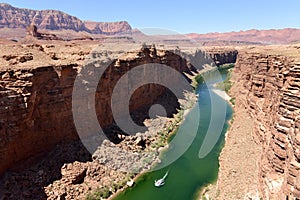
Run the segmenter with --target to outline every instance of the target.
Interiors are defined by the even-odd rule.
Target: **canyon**
[[[1,33],[0,71],[0,199],[81,199],[101,185],[113,192],[125,186],[135,175],[117,172],[121,164],[113,166],[108,164],[107,150],[116,146],[133,152],[153,150],[158,154],[159,147],[151,147],[159,138],[158,132],[175,126],[173,120],[161,118],[151,121],[147,112],[152,104],[161,104],[165,106],[168,118],[172,116],[180,106],[175,96],[165,87],[154,84],[148,84],[137,89],[132,96],[129,103],[130,115],[138,125],[149,124],[148,135],[137,134],[130,137],[117,127],[111,107],[114,89],[121,77],[125,77],[126,84],[119,96],[119,102],[132,84],[130,76],[125,73],[138,66],[149,63],[167,65],[181,74],[190,82],[193,75],[197,74],[204,64],[212,64],[217,67],[227,64],[235,63],[231,79],[233,85],[229,93],[233,98],[235,112],[232,125],[228,132],[225,145],[220,158],[220,171],[215,194],[208,192],[215,199],[300,199],[300,60],[299,29],[265,30],[254,30],[226,33],[188,34],[183,37],[175,36],[158,36],[153,40],[164,43],[157,45],[147,45],[132,38],[152,38],[132,28],[126,21],[116,22],[98,22],[86,21],[59,11],[21,9],[5,4],[0,4],[0,28]],[[106,139],[102,141],[106,149],[99,146],[97,154],[92,155],[80,141],[77,128],[75,124],[72,105],[74,86],[77,77],[84,74],[89,75],[89,79],[83,79],[85,96],[75,96],[78,102],[85,105],[90,103],[89,97],[93,95],[95,103],[96,118],[104,131]],[[106,69],[100,79],[97,75],[97,65],[87,63],[91,58],[102,64]],[[88,108],[78,106],[78,112],[92,114]],[[88,86],[93,80],[98,84],[94,93]],[[95,136],[97,131],[94,126],[85,138]],[[34,23],[33,30],[25,38],[26,28]],[[73,37],[67,38],[55,37],[62,33]],[[176,84],[176,80],[169,77],[169,84]],[[125,115],[124,110],[118,108],[115,112]],[[204,46],[200,52],[196,47],[199,43]],[[142,82],[142,76],[134,79]],[[264,45],[266,44],[286,44],[284,45]],[[114,155],[121,152],[109,152]],[[154,70],[155,75],[161,73]],[[212,69],[206,65],[203,68]]]
[[[92,160],[91,154],[81,144],[75,127],[72,110],[72,94],[75,80],[79,72],[92,74],[97,67],[84,63],[90,56],[99,58],[98,62],[107,64],[107,68],[99,81],[101,83],[97,88],[95,96],[97,100],[95,105],[98,122],[105,131],[106,137],[116,144],[122,141],[122,131],[116,128],[112,112],[110,108],[113,89],[119,79],[128,71],[135,67],[146,63],[163,64],[170,66],[177,71],[183,74],[189,80],[186,75],[192,75],[198,72],[189,60],[198,55],[202,56],[206,54],[200,51],[188,54],[183,51],[181,56],[169,50],[160,50],[151,45],[142,47],[139,43],[135,46],[136,50],[126,52],[122,51],[123,47],[111,48],[112,44],[100,45],[65,43],[67,44],[50,44],[46,43],[17,45],[13,44],[3,45],[3,50],[0,54],[1,74],[1,127],[0,131],[1,139],[1,160],[0,173],[3,179],[0,189],[3,198],[45,198],[46,194],[41,189],[53,181],[59,179],[65,173],[67,177],[65,184],[72,183],[80,185],[88,166],[84,163]],[[167,101],[166,108],[167,114],[170,118],[179,106],[176,99],[163,87],[151,83],[137,89],[130,100],[130,111],[136,115],[141,124],[148,117],[149,105],[159,103],[163,105]],[[220,51],[221,50],[212,49],[207,53],[217,60],[219,64],[236,61],[237,51],[232,49]],[[60,172],[66,167],[65,163],[74,163],[66,169],[80,173],[74,176],[68,172]],[[70,198],[81,196],[76,192],[69,191],[65,194]],[[88,171],[99,169],[99,164],[92,162]],[[47,194],[54,198],[66,192],[52,194],[53,190],[49,189]],[[107,166],[100,165],[104,173],[111,173]],[[116,180],[126,176],[113,172]],[[88,95],[76,98],[85,103]],[[171,84],[176,82],[173,76],[167,81]],[[34,186],[29,186],[28,182],[35,182]],[[126,87],[131,84],[128,78],[128,84],[123,91],[127,91]],[[81,193],[89,190],[81,188]],[[152,143],[145,140],[147,146]],[[69,182],[68,176],[73,177]],[[89,112],[87,109],[80,112]],[[23,187],[29,187],[24,191]],[[146,98],[141,97],[148,94]],[[76,164],[80,160],[82,163]]]
[[[19,193],[24,198],[40,197],[47,195],[40,189],[58,178],[65,182],[59,182],[67,188],[79,187],[81,192],[90,191],[79,183],[81,174],[98,169],[99,165],[92,161],[91,155],[81,144],[77,135],[72,114],[72,90],[76,76],[84,64],[87,57],[99,45],[74,44],[49,44],[5,45],[1,55],[1,154],[1,172],[5,185],[0,185],[0,189],[5,195],[10,189],[23,191]],[[236,63],[232,75],[233,87],[230,94],[236,98],[235,112],[238,118],[240,111],[245,110],[251,118],[245,118],[249,123],[244,125],[240,120],[236,127],[238,131],[235,138],[243,137],[239,126],[247,126],[247,142],[240,146],[238,152],[248,146],[244,153],[247,154],[245,163],[255,166],[250,180],[258,181],[252,191],[244,192],[249,196],[258,196],[266,199],[299,198],[299,192],[299,104],[299,49],[298,45],[285,45],[287,46],[241,47],[237,48],[227,47],[211,47],[204,50],[219,65],[230,63]],[[137,44],[138,49],[127,54],[122,51],[121,46],[110,52],[111,46],[101,45],[99,54],[102,59],[110,64],[103,78],[103,87],[97,88],[96,97],[102,100],[97,102],[98,121],[103,127],[107,127],[107,137],[112,141],[119,143],[121,131],[113,127],[114,121],[111,111],[107,110],[115,82],[119,78],[132,67],[145,63],[166,63],[181,72],[193,74],[197,71],[189,64],[189,55],[195,55],[189,50],[184,57],[165,50],[160,50],[150,46],[143,48]],[[147,108],[158,100],[160,96],[166,92],[165,88],[154,85],[140,88],[131,99],[131,109],[138,112],[137,116],[143,118],[140,122],[148,117],[142,108]],[[29,174],[40,174],[43,178],[38,185],[26,191],[11,185],[10,177],[14,177],[20,173],[28,179]],[[243,177],[247,173],[230,168],[234,167],[239,168],[242,164],[224,168],[224,160],[230,160],[230,156],[225,158],[221,154],[220,173],[218,187],[222,189],[221,196],[226,191],[225,184],[229,176],[239,174]],[[53,197],[73,194],[73,198],[82,193],[75,190],[65,192],[53,184],[53,188],[63,192],[52,193],[48,185],[47,194]],[[226,144],[230,144],[230,131],[224,148],[229,154],[234,152],[234,147],[227,149]],[[45,168],[41,171],[36,163],[45,163],[54,169]],[[85,179],[94,184],[95,175],[86,175]],[[101,164],[103,175],[111,170]],[[143,93],[153,93],[152,97],[140,98]],[[127,177],[126,173],[122,175],[111,172],[117,177]],[[174,104],[169,114],[174,112],[178,105]],[[231,146],[238,146],[239,142],[235,141]],[[232,154],[231,159],[235,160],[237,154]],[[57,157],[63,150],[65,155]],[[46,171],[54,176],[45,175]],[[126,143],[133,143],[128,138]],[[28,172],[29,169],[37,172]],[[138,140],[134,136],[133,141]],[[73,163],[66,166],[65,163]],[[115,69],[120,67],[121,71]]]

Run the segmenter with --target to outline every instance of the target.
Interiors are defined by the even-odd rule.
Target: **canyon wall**
[[[83,58],[91,49],[72,45],[64,45],[56,47],[55,45],[21,45],[2,47],[6,49],[0,59],[2,67],[0,71],[0,107],[1,111],[0,118],[0,175],[8,169],[12,167],[19,169],[23,167],[23,161],[33,158],[52,149],[58,144],[64,144],[79,139],[74,122],[72,110],[72,95],[74,83],[79,70],[91,75],[96,67],[87,65],[83,66]],[[111,108],[111,97],[115,86],[120,78],[133,68],[140,65],[150,63],[165,64],[179,72],[191,75],[197,71],[187,58],[195,55],[191,54],[184,57],[166,50],[157,50],[151,46],[125,54],[122,58],[115,60],[120,56],[120,52],[100,51],[98,55],[102,60],[110,60],[109,65],[100,80],[95,95],[95,105],[98,121],[101,127],[108,127],[105,135],[113,141],[118,142],[118,130],[111,129],[111,125],[115,123]],[[154,84],[149,84],[137,89],[130,99],[130,112],[136,115],[137,123],[142,123],[143,119],[147,118],[149,106],[158,103],[164,105],[169,116],[175,112],[179,105],[177,101],[167,88]],[[232,61],[236,59],[236,53],[230,53],[232,49],[225,53],[217,51],[208,53],[215,58],[222,58],[221,62]],[[176,80],[169,76],[168,83],[176,85]],[[199,50],[195,57],[201,58],[205,54]],[[133,77],[127,77],[128,86]],[[82,102],[86,103],[86,97],[82,97]],[[142,75],[133,79],[142,79]],[[156,75],[162,72],[157,70]],[[226,55],[231,57],[225,59]],[[123,92],[129,90],[125,88]],[[28,56],[19,56],[24,54]]]
[[[1,80],[0,85],[0,106],[1,110],[0,125],[0,133],[1,143],[0,148],[1,156],[0,174],[16,163],[49,150],[54,147],[57,143],[78,138],[72,119],[71,106],[72,89],[74,80],[76,76],[76,71],[73,64],[68,66],[62,66],[58,68],[52,67],[41,67],[33,69],[12,70],[0,72]]]
[[[35,68],[34,63],[37,58],[35,54],[29,59],[21,62],[16,61],[14,65],[10,65],[11,59],[7,59],[8,55],[2,56],[3,63],[7,63],[7,68],[3,67],[0,72],[0,107],[1,111],[0,118],[0,175],[13,165],[16,169],[22,167],[22,161],[48,151],[55,147],[57,144],[69,142],[73,140],[79,140],[74,123],[72,112],[72,95],[74,83],[79,70],[83,70],[83,67],[78,65],[78,58],[74,61],[69,61],[64,65],[57,64],[47,66],[48,60],[43,57],[45,52],[51,56],[52,54],[46,52],[46,48],[37,45],[39,50],[38,59],[43,59],[45,64],[44,68],[39,64]],[[149,63],[155,63],[166,64],[181,73],[185,72],[191,75],[195,69],[184,59],[180,56],[169,51],[162,50],[158,51],[152,48],[145,48],[140,51],[131,52],[122,59],[114,60],[112,57],[112,63],[108,66],[100,80],[95,99],[97,99],[95,107],[97,112],[98,120],[102,127],[108,126],[114,123],[114,119],[111,110],[111,96],[115,85],[120,77],[121,77],[129,70],[139,65]],[[130,99],[130,111],[133,112],[141,109],[156,102],[162,95],[166,94],[167,89],[154,84],[139,88]],[[54,61],[70,59],[69,54],[76,52],[76,47],[66,46],[65,49],[70,52],[64,57],[62,52],[58,57],[54,57]],[[14,46],[14,51],[18,54],[22,54],[15,49],[22,49],[19,51],[34,51],[23,47]],[[99,54],[102,59],[107,59],[107,51],[104,51]],[[116,139],[117,134],[110,134],[114,132],[109,131],[108,134],[112,140]],[[93,67],[85,66],[87,73],[93,73]],[[21,67],[24,63],[28,65],[32,62],[33,67]],[[173,107],[170,114],[174,112],[177,105],[177,100]],[[169,79],[170,83],[175,80]],[[130,76],[128,80],[130,83]],[[84,110],[81,112],[88,112]]]
[[[233,49],[229,50],[225,48],[219,47],[217,48],[212,48],[208,49],[205,51],[211,58],[215,63],[218,66],[231,63],[235,63],[237,59],[238,51]]]
[[[233,95],[242,100],[242,102],[248,110],[255,122],[253,131],[256,142],[262,146],[261,157],[256,159],[259,160],[259,188],[263,199],[289,199],[300,198],[300,63],[297,59],[299,54],[299,48],[293,47],[282,47],[278,49],[267,49],[262,51],[257,48],[240,50],[238,56],[236,65],[233,75],[235,91],[239,91]]]

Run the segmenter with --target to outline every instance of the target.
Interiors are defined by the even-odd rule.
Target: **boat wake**
[[[160,179],[154,181],[154,186],[156,187],[160,187],[164,185],[165,184],[165,180],[168,175],[168,170],[165,175]]]

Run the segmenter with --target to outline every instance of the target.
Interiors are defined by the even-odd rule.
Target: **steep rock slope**
[[[1,65],[0,72],[0,107],[1,111],[0,118],[0,144],[1,160],[5,160],[0,165],[0,174],[17,163],[23,160],[52,149],[58,143],[65,143],[78,138],[74,123],[72,112],[72,94],[75,79],[79,70],[90,74],[94,73],[94,67],[85,66],[82,70],[83,61],[95,45],[67,45],[10,45],[4,46],[0,61]],[[191,74],[195,70],[183,57],[166,50],[157,50],[152,47],[146,47],[141,50],[130,52],[116,60],[122,52],[117,51],[101,50],[98,54],[99,58],[108,63],[107,69],[101,78],[95,97],[97,100],[95,104],[98,120],[102,127],[108,127],[107,136],[114,140],[118,140],[117,135],[109,126],[113,124],[114,120],[111,108],[111,97],[114,87],[119,79],[128,71],[137,66],[147,63],[165,64],[182,73]],[[147,109],[157,101],[159,97],[168,93],[166,88],[153,84],[137,89],[130,99],[130,112]],[[236,60],[236,51],[228,50],[224,53],[217,51],[208,53],[214,58],[223,58],[226,54],[230,60]],[[145,119],[145,111],[137,113],[141,119]],[[167,114],[171,115],[175,110],[171,107]],[[129,86],[131,81],[130,77],[126,77]],[[198,56],[203,56],[203,52],[198,52]],[[170,84],[175,81],[174,78],[169,80]],[[82,97],[83,102],[88,98]],[[168,100],[173,95],[168,95]],[[139,80],[142,77],[134,77]],[[128,91],[125,87],[124,92]]]
[[[256,142],[262,146],[261,158],[257,158],[259,160],[259,186],[263,199],[287,199],[300,198],[300,114],[300,65],[299,58],[300,52],[298,46],[285,46],[279,47],[256,48],[251,48],[244,50],[240,50],[234,72],[235,80],[235,91],[239,91],[235,96],[239,99],[245,101],[241,104],[245,104],[247,108],[254,120],[254,133]]]

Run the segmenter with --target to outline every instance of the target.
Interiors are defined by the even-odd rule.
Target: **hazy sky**
[[[57,9],[78,17],[83,20],[104,21],[112,21],[125,20],[129,22],[133,28],[158,28],[169,29],[181,33],[185,33],[196,32],[200,33],[213,32],[226,32],[252,29],[293,28],[300,28],[300,0],[238,0],[208,0],[204,1],[200,0],[135,0],[129,1],[123,0],[107,0],[103,1],[99,0],[28,0],[24,1],[18,0],[8,0],[5,2],[14,6],[19,7],[35,9]]]

